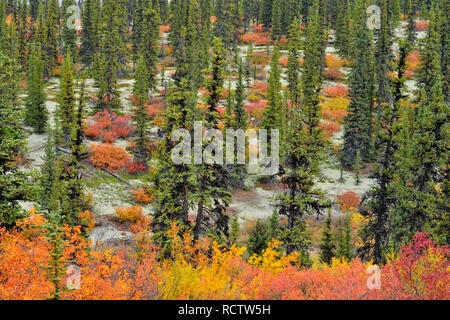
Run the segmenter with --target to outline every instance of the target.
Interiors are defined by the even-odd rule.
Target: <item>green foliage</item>
[[[0,49],[0,225],[10,227],[14,225],[16,221],[24,216],[24,212],[19,206],[18,201],[23,201],[31,198],[31,187],[27,174],[18,170],[17,159],[26,146],[26,140],[21,123],[23,118],[21,113],[16,104],[16,98],[18,87],[17,85],[20,78],[19,68],[15,61],[4,55]]]
[[[268,227],[266,223],[261,221],[258,219],[254,228],[250,234],[248,240],[247,245],[247,249],[250,256],[254,254],[260,255],[262,251],[266,249],[270,240],[268,232]]]
[[[330,264],[332,260],[332,259],[335,255],[335,248],[334,239],[331,228],[331,211],[329,210],[327,219],[325,221],[325,225],[323,228],[321,241],[320,246],[320,259],[322,263]]]

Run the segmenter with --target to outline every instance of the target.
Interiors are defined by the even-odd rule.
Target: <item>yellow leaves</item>
[[[289,265],[298,261],[300,254],[296,252],[291,254],[288,256],[282,256],[281,252],[277,249],[280,247],[281,243],[280,241],[273,239],[269,244],[267,249],[265,249],[261,255],[254,255],[249,259],[249,263],[254,266],[256,266],[268,271],[272,272],[277,273],[281,271]]]

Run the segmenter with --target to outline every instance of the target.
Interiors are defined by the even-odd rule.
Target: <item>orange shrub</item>
[[[136,222],[144,218],[144,215],[141,206],[136,205],[136,206],[128,208],[124,207],[116,207],[115,210],[115,214],[119,222]]]
[[[258,119],[262,119],[263,114],[266,107],[266,101],[265,99],[261,99],[261,100],[252,101],[248,102],[245,106],[247,112],[250,116],[255,118]]]
[[[286,57],[282,57],[279,62],[279,63],[282,67],[287,68],[288,62],[288,58]]]
[[[411,51],[406,58],[406,68],[411,70],[413,71],[417,71],[420,65],[420,55],[418,51],[416,50],[412,51]]]
[[[338,97],[346,97],[348,94],[348,86],[339,84],[336,86],[323,88],[325,89],[323,91],[325,95],[326,95],[333,98]]]
[[[340,130],[342,126],[337,122],[323,121],[322,121],[319,126],[320,127],[324,130],[325,134],[329,137],[333,136],[334,134]]]
[[[85,228],[86,232],[90,232],[95,226],[94,216],[92,212],[88,210],[85,211],[81,212],[80,212],[78,216],[80,218],[81,222],[81,223]]]
[[[359,195],[352,191],[349,191],[342,194],[336,196],[336,202],[338,203],[340,210],[344,212],[353,211],[360,203],[361,199]]]
[[[343,123],[344,119],[347,114],[347,111],[345,110],[339,109],[335,110],[323,109],[322,111],[322,115],[323,119],[331,121],[335,121],[341,124]]]
[[[344,78],[344,74],[342,72],[335,68],[328,68],[324,70],[324,75],[325,79],[335,81],[339,81],[343,79]]]
[[[424,20],[416,20],[415,23],[415,27],[416,31],[424,31],[428,28],[429,22],[430,21]]]
[[[92,164],[96,167],[100,169],[105,169],[109,170],[113,172],[118,172],[122,169],[126,167],[131,160],[131,158],[127,152],[123,147],[107,144],[101,143],[103,144],[91,144],[89,152],[90,154],[89,159]]]
[[[134,200],[139,203],[146,204],[150,203],[154,200],[154,196],[152,191],[150,187],[148,186],[144,186],[138,189],[135,189],[131,191]]]
[[[242,41],[246,44],[248,44],[252,43],[257,46],[264,45],[271,43],[271,41],[268,35],[268,33],[246,33],[241,36]]]
[[[160,32],[161,34],[166,33],[170,31],[170,25],[161,25],[160,28]]]
[[[334,55],[328,54],[327,54],[325,58],[325,61],[328,68],[331,68],[338,69],[348,64],[346,60],[342,59],[339,57]]]

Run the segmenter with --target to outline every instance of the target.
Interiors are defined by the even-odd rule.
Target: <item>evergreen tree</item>
[[[132,151],[137,162],[145,165],[150,153],[149,147],[150,141],[148,134],[149,122],[149,116],[147,112],[146,105],[148,101],[147,73],[146,64],[142,55],[139,59],[135,75],[135,80],[133,90],[133,97],[136,102],[136,104],[133,115],[133,120],[136,125],[136,137],[134,140],[135,146]]]
[[[353,58],[352,70],[350,76],[350,80],[349,93],[351,100],[348,110],[348,114],[344,120],[343,166],[348,167],[352,167],[356,158],[356,153],[359,148],[362,160],[366,161],[370,161],[372,157],[373,149],[371,133],[372,131],[371,96],[371,77],[372,67],[367,63],[368,59],[371,55],[371,35],[366,25],[365,10],[363,1],[359,1],[355,14],[356,20],[354,26],[352,56]]]
[[[82,18],[83,28],[83,33],[81,41],[80,55],[83,63],[87,66],[89,66],[92,64],[99,45],[99,18],[100,4],[99,0],[86,0],[84,6]]]
[[[8,27],[6,21],[6,12],[5,3],[4,1],[0,1],[0,51],[6,52],[8,48]]]
[[[415,42],[416,35],[415,34],[415,8],[413,4],[413,0],[407,0],[407,9],[406,7],[407,15],[407,19],[408,23],[407,28],[407,39],[411,47],[414,46]]]
[[[449,202],[444,190],[445,182],[448,177],[448,170],[446,166],[449,157],[448,144],[450,138],[448,129],[449,117],[449,107],[443,99],[441,75],[437,75],[437,80],[431,92],[431,97],[426,96],[424,89],[421,90],[421,96],[418,107],[409,111],[412,115],[412,126],[402,122],[400,132],[397,139],[399,147],[396,158],[399,167],[396,171],[398,178],[394,186],[396,198],[394,213],[392,215],[392,244],[397,249],[403,244],[408,242],[418,232],[425,230],[430,231],[437,242],[444,244],[448,243],[449,227],[448,213],[449,209]]]
[[[57,117],[56,121],[57,125],[57,145],[62,146],[66,146],[70,144],[71,129],[71,125],[75,117],[75,104],[76,102],[74,85],[73,68],[71,56],[69,51],[63,62],[61,73],[59,98],[59,102],[56,113]]]
[[[18,201],[30,200],[31,189],[27,174],[18,170],[17,157],[24,149],[26,145],[26,141],[23,129],[21,125],[22,116],[17,106],[16,99],[18,84],[20,77],[19,68],[17,64],[0,50],[0,225],[8,227],[14,226],[16,221],[24,216],[24,212],[19,206]]]
[[[267,103],[268,107],[264,110],[263,119],[260,127],[269,131],[273,129],[281,129],[281,113],[282,107],[281,84],[280,80],[281,74],[279,63],[280,55],[279,48],[276,42],[271,59],[270,66],[270,70],[268,82],[269,84],[266,95]],[[268,146],[271,145],[270,141],[267,142]]]
[[[351,261],[353,257],[353,252],[351,242],[351,230],[349,216],[345,217],[343,223],[341,218],[339,219],[337,232],[336,239],[337,240],[336,255],[337,258],[345,259],[347,261]]]
[[[142,27],[143,27],[140,44],[139,45],[140,51],[145,63],[147,77],[146,75],[145,83],[150,90],[156,89],[157,76],[158,56],[159,33],[160,25],[160,20],[159,16],[158,11],[151,7],[151,0],[150,0],[148,6],[144,10],[142,14],[143,18]]]
[[[198,198],[197,205],[197,213],[196,222],[194,230],[194,239],[197,240],[202,232],[210,231],[219,237],[223,235],[228,236],[228,218],[226,211],[231,201],[230,178],[221,158],[218,163],[213,159],[208,159],[203,151],[203,160],[198,169],[198,176],[196,197]],[[205,122],[207,130],[218,130],[219,126],[219,118],[218,107],[222,96],[227,53],[220,39],[215,37],[212,58],[212,78],[207,87],[210,94],[207,99],[208,110],[206,116]],[[215,141],[216,137],[205,137],[203,142],[210,143],[220,143],[220,141]],[[218,156],[215,150],[211,157]],[[223,144],[218,146],[222,148]]]
[[[40,168],[40,173],[39,186],[40,184],[39,200],[40,208],[48,212],[50,205],[50,201],[52,193],[53,187],[57,172],[55,166],[57,160],[55,139],[55,135],[53,130],[50,124],[47,124],[47,142],[45,148],[44,156],[42,157],[43,163]]]
[[[102,23],[100,29],[100,33],[101,37],[99,51],[94,61],[95,77],[95,82],[98,89],[97,96],[98,98],[97,107],[100,110],[106,109],[111,110],[120,106],[120,100],[117,85],[117,80],[122,71],[125,60],[125,50],[124,37],[126,24],[124,21],[122,2],[118,0],[104,0],[102,10]]]
[[[287,77],[287,83],[288,81],[287,90],[288,98],[290,103],[290,107],[294,109],[299,109],[301,101],[300,78],[300,62],[299,64],[300,54],[299,52],[300,48],[300,43],[301,39],[300,34],[300,25],[298,19],[295,19],[292,24],[289,34],[288,58]]]
[[[268,229],[267,224],[258,219],[254,228],[250,234],[248,239],[247,248],[250,257],[255,254],[257,255],[262,254],[263,250],[267,249],[268,243],[271,239],[269,239],[268,234]]]
[[[77,37],[75,28],[68,23],[71,17],[73,11],[69,10],[69,6],[75,6],[76,4],[75,0],[62,0],[62,15],[63,19],[62,32],[61,36],[62,38],[62,51],[65,56],[69,51],[73,59],[77,58],[75,50]]]
[[[269,31],[272,24],[273,0],[261,0],[261,21],[266,31]]]
[[[320,93],[322,85],[322,65],[324,57],[324,40],[323,31],[319,14],[319,1],[315,0],[309,11],[308,22],[304,47],[304,60],[302,76],[302,93],[303,97],[302,110],[302,118],[310,134],[312,134],[314,129],[319,125],[320,119]]]
[[[237,215],[233,217],[231,225],[231,230],[229,238],[229,241],[230,245],[236,244],[234,245],[239,245],[238,239],[239,239],[240,228],[239,223],[238,217]]]
[[[46,24],[45,29],[47,33],[46,38],[46,43],[42,44],[42,48],[45,52],[44,57],[45,57],[44,64],[44,78],[50,77],[53,73],[55,67],[58,62],[59,44],[59,4],[58,0],[51,0],[47,2],[47,6],[45,24]]]
[[[329,210],[327,219],[326,219],[324,228],[323,228],[321,241],[320,246],[320,259],[322,263],[330,264],[332,260],[332,259],[335,255],[335,247],[334,240],[331,228],[331,211]]]
[[[272,10],[272,16],[271,20],[272,22],[272,26],[271,35],[272,39],[277,40],[282,36],[283,32],[282,10],[282,6],[283,0],[275,0],[273,1]]]
[[[384,262],[389,239],[388,222],[390,209],[394,200],[391,195],[393,191],[391,182],[395,171],[395,162],[394,155],[398,147],[395,141],[395,137],[398,133],[398,125],[400,104],[404,97],[403,92],[404,76],[407,52],[406,45],[402,44],[400,48],[400,52],[399,59],[396,66],[397,77],[393,79],[393,103],[384,105],[379,117],[379,125],[376,139],[375,148],[379,153],[376,163],[374,167],[372,176],[375,180],[375,185],[367,192],[363,195],[361,203],[361,214],[369,221],[363,226],[362,235],[364,246],[360,249],[360,254],[364,257],[369,257],[374,259],[375,263],[380,264]]]
[[[48,117],[45,103],[45,99],[43,73],[43,65],[41,51],[40,47],[34,46],[29,62],[27,88],[27,95],[25,103],[26,108],[25,123],[33,128],[36,133],[43,133],[45,129]]]

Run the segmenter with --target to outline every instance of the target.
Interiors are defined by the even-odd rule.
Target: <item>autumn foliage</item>
[[[379,289],[367,286],[372,274],[369,268],[372,264],[363,262],[357,258],[349,262],[334,259],[330,265],[316,265],[309,269],[298,268],[295,264],[295,256],[285,256],[278,251],[278,245],[275,241],[259,256],[254,256],[247,262],[243,257],[245,249],[234,245],[227,250],[208,238],[193,243],[190,233],[181,234],[178,226],[173,225],[168,235],[171,240],[171,259],[161,259],[158,255],[158,248],[153,245],[146,232],[137,233],[135,250],[121,249],[98,251],[91,250],[88,242],[82,237],[79,228],[64,228],[64,258],[67,264],[77,265],[81,272],[80,289],[62,291],[62,299],[266,299],[270,300],[287,299],[449,299],[450,288],[448,248],[436,246],[424,233],[417,234],[410,244],[404,248],[384,266],[380,266]],[[0,229],[0,299],[46,299],[52,296],[53,287],[41,266],[49,264],[49,243],[44,235],[40,232],[42,219],[34,217],[13,230]],[[67,281],[65,276],[61,281],[63,288]],[[26,232],[34,229],[34,233]]]
[[[131,161],[131,157],[123,147],[122,147],[104,143],[100,144],[91,144],[89,151],[89,159],[92,164],[96,167],[100,169],[105,169],[109,170],[113,172],[118,172],[127,167],[127,166]]]
[[[355,209],[360,203],[361,199],[359,195],[352,191],[347,191],[349,192],[346,192],[336,196],[336,201],[338,204],[341,211],[346,212],[355,210]]]
[[[340,97],[346,97],[348,94],[348,86],[339,84],[336,86],[328,87],[324,88],[324,90],[323,91],[325,95],[333,98]]]
[[[135,129],[131,123],[131,116],[119,116],[114,113],[116,112],[110,112],[106,109],[87,119],[85,124],[84,133],[86,136],[94,140],[101,140],[107,143],[111,143],[115,142],[118,138],[124,138],[128,137],[131,132]]]

